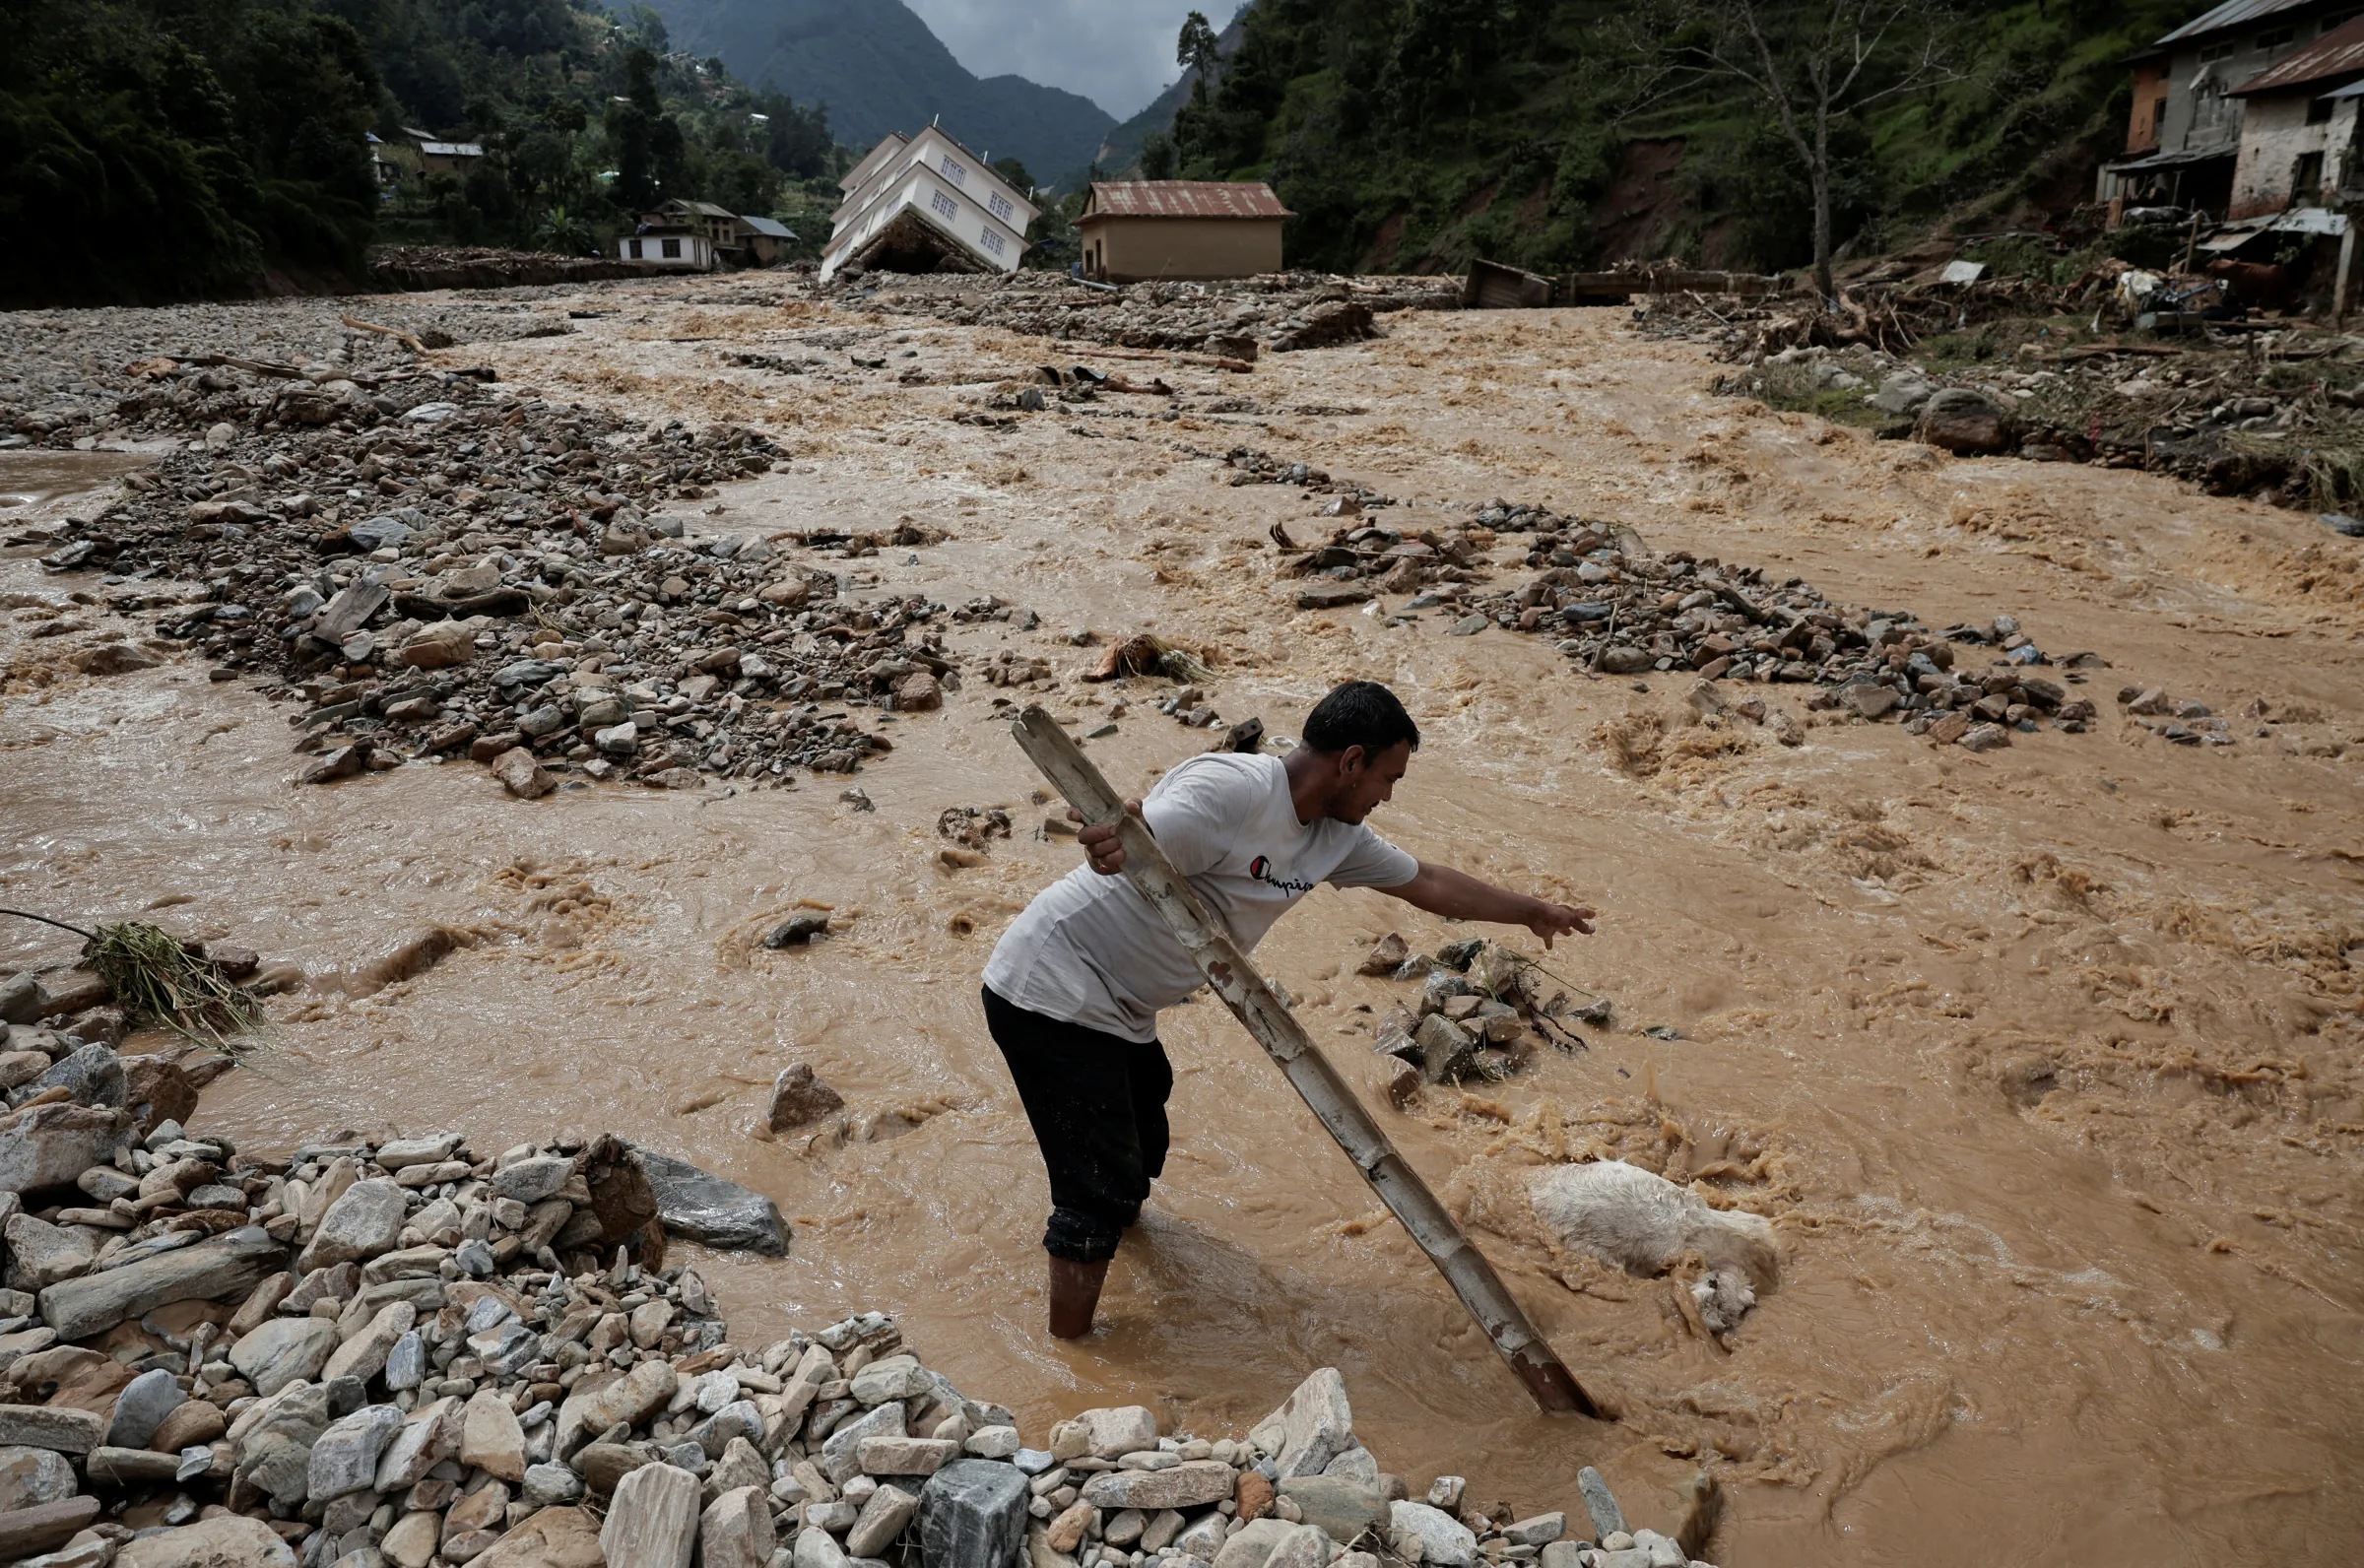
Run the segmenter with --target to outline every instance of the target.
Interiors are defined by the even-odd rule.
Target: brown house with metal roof
[[[1282,270],[1282,225],[1293,216],[1262,182],[1137,181],[1093,183],[1077,224],[1082,235],[1082,262],[1084,275],[1105,282],[1233,278]]]

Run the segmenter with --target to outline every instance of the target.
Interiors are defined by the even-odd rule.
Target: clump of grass
[[[267,1021],[258,996],[229,978],[215,962],[192,951],[175,937],[153,923],[138,921],[108,922],[90,930],[23,911],[0,909],[0,913],[38,921],[86,938],[82,956],[105,985],[112,999],[136,1019],[157,1023],[203,1047],[235,1057],[252,1050]]]
[[[1890,418],[1865,402],[1870,387],[1840,388],[1822,386],[1819,380],[1823,364],[1840,361],[1802,360],[1786,364],[1770,362],[1719,377],[1713,389],[1721,394],[1752,397],[1773,410],[1813,415],[1829,423],[1873,427]]]
[[[138,1016],[150,1019],[196,1043],[233,1056],[248,1046],[238,1038],[258,1032],[266,1021],[260,1002],[250,991],[226,977],[216,963],[190,951],[180,941],[153,923],[130,921],[99,924],[85,947],[84,955],[117,1002]]]

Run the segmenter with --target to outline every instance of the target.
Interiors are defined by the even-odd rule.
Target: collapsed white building
[[[1014,272],[1023,251],[1026,230],[1040,209],[938,126],[930,126],[911,138],[890,133],[840,181],[846,197],[833,216],[832,234],[823,251],[820,277],[825,281],[849,263],[903,272]]]

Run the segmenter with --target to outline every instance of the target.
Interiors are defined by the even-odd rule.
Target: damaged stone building
[[[2225,0],[2131,58],[2133,93],[2125,156],[2101,166],[2096,196],[2118,213],[2130,207],[2167,205],[2194,208],[2220,218],[2231,208],[2245,117],[2245,86],[2292,59],[2360,15],[2356,0]]]

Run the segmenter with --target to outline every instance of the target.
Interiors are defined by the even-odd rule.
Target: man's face
[[[1335,819],[1359,825],[1375,807],[1391,799],[1394,787],[1407,773],[1412,751],[1410,742],[1400,742],[1382,752],[1372,753],[1359,747],[1349,748],[1341,758],[1338,787],[1332,798],[1328,815]]]

